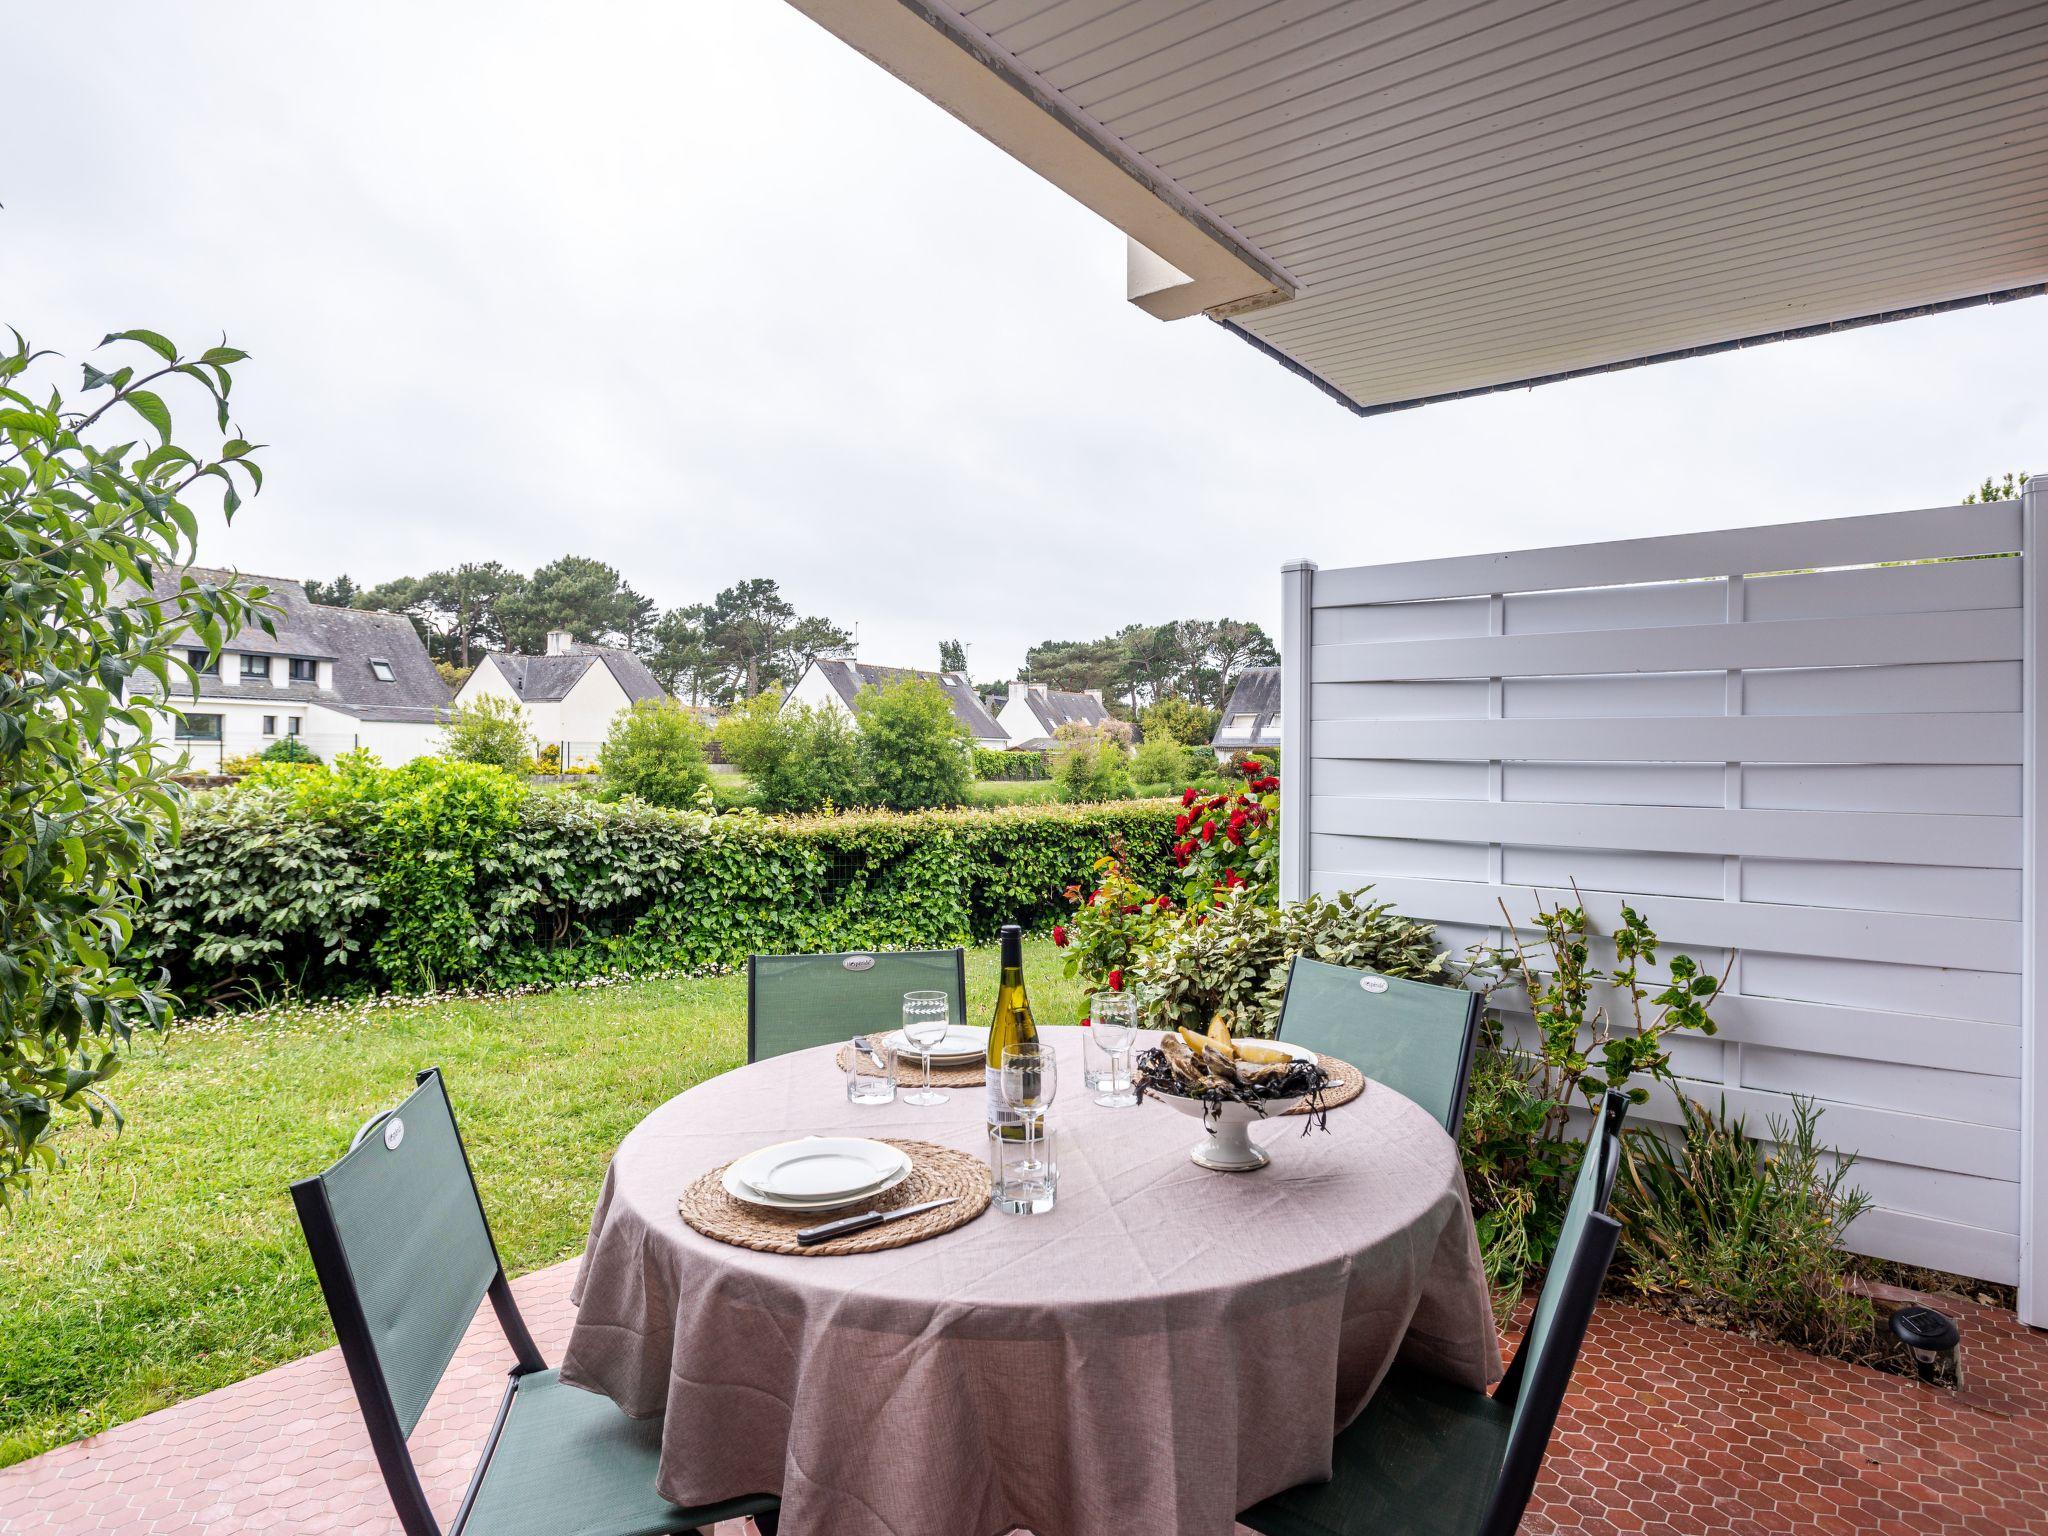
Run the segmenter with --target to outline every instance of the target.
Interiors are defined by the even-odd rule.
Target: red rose
[[[1191,786],[1185,790],[1182,800],[1183,806],[1192,806],[1198,796],[1198,790]]]
[[[1216,824],[1213,819],[1204,821],[1201,827],[1199,836],[1202,843],[1206,844],[1212,842],[1217,832]]]
[[[1059,947],[1065,947],[1068,942],[1068,934],[1064,925],[1055,925],[1052,934],[1055,945]]]
[[[1226,830],[1225,835],[1228,841],[1234,845],[1242,846],[1245,841],[1244,834],[1240,825],[1230,825]]]
[[[1191,813],[1184,811],[1175,818],[1175,829],[1177,835],[1185,835],[1192,821]]]
[[[1121,968],[1114,968],[1108,974],[1108,984],[1111,991],[1119,991],[1123,990],[1123,972]]]
[[[1233,868],[1225,870],[1222,885],[1227,889],[1242,887],[1245,883],[1243,879]]]
[[[1136,904],[1127,904],[1122,908],[1124,915],[1133,915],[1140,912],[1140,906]]]
[[[1254,758],[1246,758],[1240,766],[1239,771],[1245,777],[1253,777],[1263,773],[1265,764]]]
[[[1263,793],[1279,791],[1280,781],[1276,776],[1266,776],[1254,782],[1251,787],[1256,791]]]

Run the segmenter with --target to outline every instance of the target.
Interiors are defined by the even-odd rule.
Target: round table
[[[608,1395],[634,1417],[663,1417],[660,1492],[682,1505],[779,1490],[785,1531],[843,1536],[1102,1536],[1229,1536],[1236,1512],[1292,1484],[1328,1478],[1330,1435],[1357,1414],[1395,1357],[1474,1387],[1497,1380],[1501,1361],[1455,1146],[1426,1111],[1377,1082],[1315,1132],[1297,1117],[1253,1127],[1272,1165],[1243,1175],[1204,1171],[1188,1159],[1200,1123],[1157,1103],[1107,1110],[1082,1085],[1078,1028],[1044,1028],[1061,1055],[1060,1095],[1051,1112],[1060,1177],[1057,1208],[1037,1217],[990,1212],[952,1232],[895,1250],[829,1257],[773,1255],[726,1245],[687,1228],[676,1209],[680,1191],[703,1172],[772,1142],[812,1133],[914,1138],[985,1152],[983,1089],[954,1089],[943,1106],[850,1105],[830,1046],[756,1063],[699,1085],[652,1112],[622,1143],[607,1173],[575,1291],[579,1311],[563,1364],[564,1379]]]

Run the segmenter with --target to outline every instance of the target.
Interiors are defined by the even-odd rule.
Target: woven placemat
[[[827,1256],[891,1250],[949,1232],[979,1217],[991,1203],[991,1175],[986,1161],[971,1154],[924,1141],[888,1139],[885,1143],[909,1154],[913,1170],[902,1183],[873,1199],[824,1212],[783,1212],[744,1203],[727,1194],[721,1180],[729,1164],[718,1166],[689,1185],[679,1199],[678,1212],[687,1225],[709,1238],[755,1251],[802,1256]],[[954,1203],[807,1248],[795,1241],[799,1230],[870,1210],[887,1210],[950,1197]]]
[[[985,1085],[985,1061],[978,1060],[967,1065],[951,1066],[934,1063],[931,1075],[931,1083],[934,1088],[972,1087]],[[898,1087],[904,1089],[920,1085],[923,1079],[922,1059],[914,1055],[901,1055],[898,1059]],[[854,1058],[853,1047],[850,1042],[839,1047],[837,1063],[841,1071],[849,1070]],[[883,1070],[875,1065],[870,1057],[862,1056],[860,1070],[862,1075],[881,1076]]]
[[[1365,1089],[1367,1080],[1362,1071],[1351,1064],[1326,1054],[1318,1053],[1318,1062],[1334,1081],[1322,1094],[1321,1102],[1324,1109],[1333,1109],[1349,1103],[1361,1096]],[[1310,1104],[1305,1101],[1286,1111],[1286,1115],[1302,1115],[1310,1113]]]

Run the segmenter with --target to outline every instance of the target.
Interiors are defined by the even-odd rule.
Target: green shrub
[[[1818,1145],[1818,1110],[1809,1099],[1794,1098],[1791,1120],[1770,1119],[1767,1146],[1748,1135],[1744,1121],[1679,1096],[1682,1123],[1675,1139],[1644,1128],[1626,1137],[1627,1159],[1615,1201],[1624,1219],[1618,1267],[1625,1286],[1701,1320],[1778,1339],[1818,1353],[1858,1357],[1875,1347],[1873,1303],[1846,1287],[1858,1264],[1840,1245],[1849,1225],[1871,1205],[1866,1195],[1846,1182],[1855,1160]]]
[[[1131,760],[1130,771],[1133,779],[1142,784],[1169,784],[1177,791],[1207,773],[1214,773],[1214,755],[1204,749],[1188,747],[1164,736],[1149,736],[1137,748]]]
[[[753,785],[751,803],[768,812],[810,812],[827,806],[854,807],[871,799],[861,758],[859,734],[840,712],[821,706],[785,705],[777,692],[759,694],[734,710],[719,724],[718,737],[727,761],[748,775]]]
[[[975,778],[985,781],[1041,781],[1051,778],[1051,771],[1045,754],[1028,751],[1008,751],[978,747],[973,748],[972,759]]]
[[[523,769],[528,761],[529,727],[525,711],[515,700],[486,693],[471,703],[453,708],[442,730],[441,753],[451,760],[491,765],[511,772]]]
[[[1083,803],[1132,798],[1135,794],[1130,773],[1129,726],[1122,721],[1108,721],[1093,727],[1077,724],[1062,725],[1056,734],[1063,747],[1054,760],[1052,771],[1058,799],[1070,803]]]
[[[751,953],[986,942],[1005,921],[1048,927],[1063,911],[1062,892],[1110,850],[1151,881],[1170,875],[1170,806],[1037,807],[779,819],[598,801],[576,792],[534,791],[492,769],[427,760],[389,771],[345,753],[333,769],[270,767],[278,779],[195,796],[186,845],[160,864],[137,938],[195,997],[238,998],[294,987],[311,993],[572,980],[622,970],[737,964]]]
[[[1221,718],[1220,710],[1169,694],[1139,713],[1139,723],[1147,743],[1165,741],[1203,749],[1204,756],[1214,760],[1206,745],[1213,737]]]
[[[706,731],[692,713],[676,700],[665,698],[640,700],[614,717],[599,756],[606,798],[633,796],[652,805],[678,807],[695,803],[700,793],[708,791],[710,775],[705,753]]]
[[[1241,889],[1253,900],[1269,904],[1278,900],[1280,785],[1261,758],[1246,756],[1231,771],[1234,779],[1219,791],[1206,795],[1191,786],[1182,795],[1183,810],[1176,823],[1175,857],[1182,870],[1182,894],[1191,907],[1205,905],[1227,890]]]
[[[265,762],[304,763],[318,763],[322,760],[296,736],[287,735],[274,742],[259,755]]]
[[[908,677],[883,687],[864,689],[856,695],[855,708],[860,723],[860,756],[872,804],[899,811],[961,806],[971,797],[971,736],[953,713],[950,701],[938,684],[926,678]]]

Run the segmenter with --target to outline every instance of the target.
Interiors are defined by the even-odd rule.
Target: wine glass
[[[1005,1103],[1019,1118],[1024,1127],[1026,1150],[1023,1168],[1035,1171],[1039,1165],[1036,1150],[1038,1128],[1055,1096],[1057,1087],[1057,1057],[1052,1047],[1036,1040],[1006,1046],[1000,1070],[1002,1096]]]
[[[950,1023],[950,1006],[947,994],[941,991],[912,991],[904,994],[902,1009],[902,1033],[907,1042],[919,1050],[923,1063],[923,1081],[919,1089],[900,1095],[904,1103],[922,1106],[946,1103],[949,1096],[931,1087],[931,1052],[945,1039]]]
[[[1137,999],[1128,992],[1104,992],[1091,997],[1090,1016],[1094,1037],[1111,1058],[1109,1076],[1095,1102],[1106,1107],[1130,1107],[1137,1103],[1126,1055],[1134,1042],[1138,1020]]]

